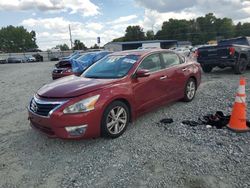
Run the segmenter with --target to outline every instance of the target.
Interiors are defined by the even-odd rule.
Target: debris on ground
[[[217,111],[214,115],[212,114],[208,114],[199,118],[198,121],[194,121],[186,120],[182,121],[182,125],[183,124],[191,126],[206,125],[207,128],[216,127],[217,129],[221,129],[226,126],[229,122],[230,118],[230,116],[225,116],[223,112],[221,111]]]
[[[183,120],[185,121],[182,121],[182,124],[188,125],[194,127],[199,125],[203,125],[199,122],[187,120]]]
[[[165,118],[161,120],[160,119],[160,123],[166,124],[170,124],[174,122],[172,118]]]

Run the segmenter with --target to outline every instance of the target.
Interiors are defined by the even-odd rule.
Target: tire
[[[114,101],[105,109],[101,122],[101,135],[105,137],[113,138],[117,138],[122,135],[125,131],[129,123],[130,118],[129,109],[127,106],[127,105],[120,101]],[[120,113],[123,112],[118,117],[116,116]],[[107,125],[110,124],[110,126]]]
[[[241,58],[237,63],[234,68],[234,73],[237,74],[242,74],[246,71],[247,67],[247,60],[245,58]]]
[[[186,87],[185,85],[184,96],[183,101],[188,102],[192,101],[195,96],[197,88],[196,82],[194,78],[189,78],[189,80],[187,82]]]
[[[213,67],[209,66],[202,65],[202,68],[203,72],[208,73],[210,73],[212,71]]]

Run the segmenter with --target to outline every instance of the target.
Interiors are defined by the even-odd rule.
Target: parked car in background
[[[234,38],[230,39],[222,40],[218,42],[218,45],[213,46],[201,47],[198,49],[198,53],[197,60],[201,65],[202,68],[205,73],[207,73],[211,72],[213,68],[217,66],[218,67],[220,68],[231,67],[234,69],[235,74],[240,74],[244,73],[246,69],[250,62],[250,37],[241,37],[237,38]]]
[[[97,52],[91,52],[87,53],[76,59],[72,61],[72,71],[74,74],[79,76],[80,75],[89,67],[93,64],[109,54],[113,52],[105,51],[99,51]]]
[[[37,53],[33,55],[32,55],[36,60],[38,62],[43,62],[43,56],[38,53]]]
[[[4,58],[0,58],[0,64],[5,64],[6,63],[6,59]]]
[[[25,56],[26,63],[27,62],[36,62],[36,58],[31,55],[27,55],[29,56]]]
[[[50,50],[48,50],[49,54],[48,52],[49,60],[52,61],[59,61],[60,58],[62,54],[60,53],[62,53],[60,49],[60,48],[55,47]]]
[[[82,74],[84,70],[85,70],[91,65],[99,60],[111,52],[103,51],[97,51],[95,52],[91,52],[85,53],[81,55],[79,53],[80,57],[76,56],[73,56],[69,59],[65,59],[56,64],[56,66],[52,72],[52,80],[66,76],[73,75],[73,74],[78,76]]]
[[[62,58],[59,62],[55,64],[55,67],[52,72],[52,78],[53,80],[56,79],[66,76],[72,75],[73,74],[72,69],[72,61],[75,59],[79,58],[82,54],[78,53],[79,54],[75,54],[69,58],[68,57],[66,58]]]
[[[190,49],[185,47],[176,47],[169,49],[172,50],[182,55],[186,56],[186,57],[190,55]]]
[[[24,63],[25,61],[25,59],[20,57],[8,57],[6,60],[7,63]]]
[[[156,49],[158,50],[139,50],[125,51],[113,53],[101,59],[90,67],[79,77],[74,75],[59,79],[40,88],[30,102],[28,110],[30,123],[32,127],[46,134],[50,137],[57,137],[67,139],[92,138],[102,136],[116,138],[123,134],[129,123],[139,116],[161,105],[182,99],[188,102],[193,100],[201,79],[201,70],[199,64],[172,51]]]

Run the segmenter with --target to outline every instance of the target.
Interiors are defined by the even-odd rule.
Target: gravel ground
[[[49,139],[45,136],[31,129],[27,117],[26,106],[36,90],[46,83],[51,81],[51,72],[54,62],[8,65],[0,65],[0,127],[0,187],[51,187],[176,187],[250,187],[250,133],[237,134],[225,129],[208,129],[204,126],[191,127],[180,123],[184,120],[196,120],[199,116],[214,112],[221,109],[226,113],[230,112],[236,90],[238,86],[239,76],[233,74],[232,69],[219,70],[203,75],[203,81],[193,102],[189,103],[177,102],[161,108],[145,115],[129,126],[125,134],[117,139],[108,139],[100,138],[92,140],[68,141],[57,139]],[[163,118],[174,118],[174,123],[162,126],[156,124]],[[250,79],[250,70],[244,75]],[[250,91],[249,82],[247,88],[248,98]]]

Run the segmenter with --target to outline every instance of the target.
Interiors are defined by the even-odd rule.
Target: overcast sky
[[[230,17],[236,22],[240,21],[245,22],[250,22],[250,0],[159,0],[0,0],[0,26],[15,25],[22,25],[29,30],[35,30],[37,34],[37,42],[40,48],[44,50],[63,43],[70,45],[69,38],[68,25],[71,25],[73,39],[80,39],[89,47],[96,43],[96,38],[100,35],[102,45],[110,41],[114,38],[123,36],[125,30],[128,25],[141,25],[145,31],[153,28],[155,32],[161,27],[162,23],[170,18],[185,19],[189,19],[204,15],[212,11],[217,17]]]

